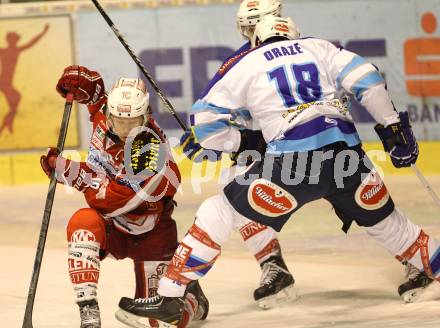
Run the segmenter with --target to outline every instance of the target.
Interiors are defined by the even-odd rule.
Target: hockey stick
[[[123,46],[137,65],[165,105],[167,109],[174,117],[177,121],[181,128],[185,131],[187,130],[185,123],[179,118],[173,106],[172,105],[163,93],[153,78],[148,72],[137,56],[135,54],[131,47],[129,46],[116,27],[113,22],[102,7],[97,0],[91,0],[109,26],[112,30]]]
[[[33,308],[36,292],[42,261],[49,224],[57,183],[54,171],[51,176],[50,182],[46,199],[46,202],[43,216],[34,264],[27,300],[22,328],[33,328],[32,320]],[[63,116],[57,146],[58,151],[61,153],[64,148],[65,139],[66,139],[68,125],[70,117],[73,99],[73,94],[69,93],[66,97]]]
[[[415,164],[412,164],[411,166],[414,171],[416,175],[419,179],[422,184],[431,196],[435,203],[439,206],[440,206],[440,199],[433,189],[429,182],[427,180],[422,173]]]

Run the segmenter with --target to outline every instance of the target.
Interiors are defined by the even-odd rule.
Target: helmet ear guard
[[[280,17],[276,17],[272,15],[265,15],[261,20],[256,26],[251,43],[254,47],[270,38],[275,37],[282,37],[291,40],[298,38],[301,35],[296,25],[290,17],[284,18]]]
[[[271,14],[279,17],[281,14],[281,2],[278,0],[243,0],[241,3],[237,13],[237,27],[240,33],[245,39],[252,40],[253,33],[253,29],[258,22],[266,15]]]

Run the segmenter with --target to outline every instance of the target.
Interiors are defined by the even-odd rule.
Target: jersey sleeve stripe
[[[226,108],[220,107],[217,106],[211,103],[208,103],[204,101],[198,101],[193,104],[191,111],[193,113],[197,113],[205,111],[209,111],[220,114],[230,114],[230,110]]]
[[[355,95],[356,100],[360,102],[362,100],[362,96],[365,91],[370,88],[374,86],[379,84],[384,83],[384,80],[378,71],[373,71],[368,73],[361,78],[355,82],[351,88],[352,93]]]
[[[354,71],[357,68],[367,63],[365,59],[359,56],[354,56],[350,63],[347,64],[338,75],[336,79],[337,87],[340,88],[342,84],[342,82],[350,72]]]
[[[199,143],[211,136],[231,127],[230,122],[231,121],[224,119],[220,120],[219,120],[209,123],[196,125],[192,127],[193,132],[195,137],[195,141]]]

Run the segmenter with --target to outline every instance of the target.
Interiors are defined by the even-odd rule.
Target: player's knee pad
[[[219,194],[205,200],[201,205],[197,211],[196,216],[195,224],[201,229],[216,243],[221,245],[228,240],[230,234],[234,228],[235,224],[234,210],[230,205],[226,198],[223,194]]]
[[[91,240],[98,242],[101,245],[103,245],[105,240],[105,224],[104,220],[100,214],[94,209],[90,208],[83,208],[74,213],[68,223],[67,228],[67,237],[68,241],[72,241],[72,239],[79,240],[77,239],[84,240],[86,239]]]

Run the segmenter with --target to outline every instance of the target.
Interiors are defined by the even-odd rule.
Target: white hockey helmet
[[[276,17],[272,15],[265,15],[261,20],[256,26],[252,42],[255,46],[263,42],[272,37],[284,37],[290,40],[298,38],[301,35],[296,25],[290,17],[285,18],[281,17]]]
[[[256,24],[266,15],[271,14],[275,16],[281,16],[281,9],[282,5],[280,0],[243,0],[240,5],[237,14],[237,27],[241,35],[248,40],[252,40],[253,34],[254,29]]]
[[[149,112],[149,93],[147,92],[145,84],[142,80],[133,78],[120,78],[115,84],[110,92],[109,92],[107,101],[108,115],[121,118],[133,118],[143,116],[145,125],[148,118]]]

